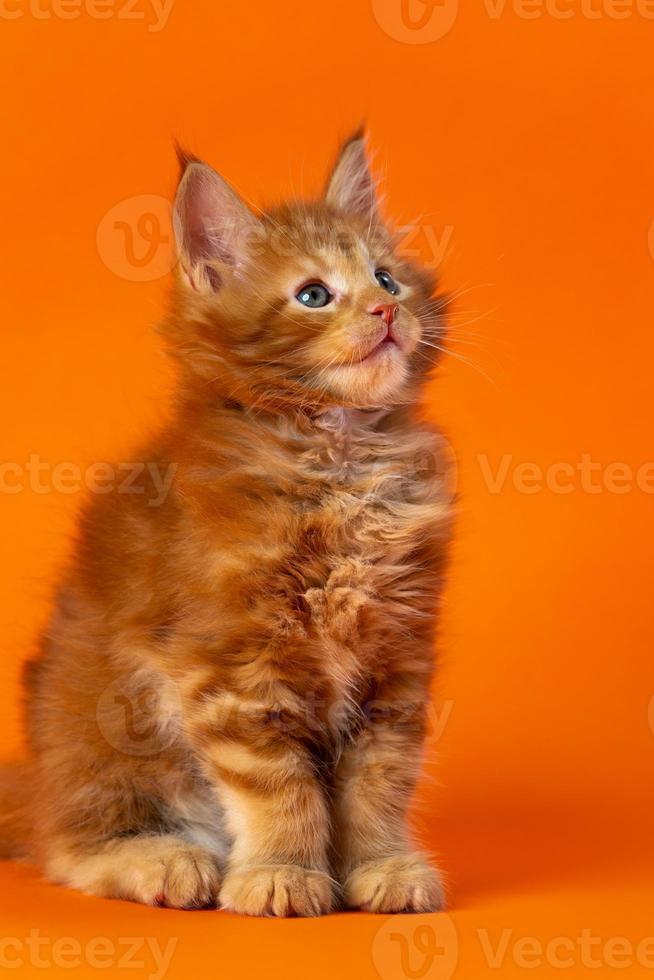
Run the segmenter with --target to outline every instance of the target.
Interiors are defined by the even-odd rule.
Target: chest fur
[[[400,439],[397,433],[373,432],[362,426],[352,425],[328,430],[298,461],[298,470],[319,483],[321,489],[298,501],[303,539],[312,540],[322,568],[322,580],[311,585],[305,592],[313,627],[332,643],[352,646],[408,626],[410,621],[423,615],[433,598],[434,572],[449,512],[446,488],[447,463],[442,454],[440,437],[426,430],[406,431]]]
[[[438,436],[420,428],[377,428],[364,421],[336,417],[307,433],[268,433],[257,447],[236,462],[218,505],[210,507],[221,519],[201,526],[209,528],[208,552],[194,564],[206,583],[207,613],[218,610],[219,623],[233,626],[232,646],[264,651],[255,661],[258,671],[262,657],[301,688],[326,681],[332,698],[346,698],[376,672],[377,663],[422,629],[433,608],[449,510],[444,478],[447,467]],[[184,537],[194,548],[197,537],[191,532]]]

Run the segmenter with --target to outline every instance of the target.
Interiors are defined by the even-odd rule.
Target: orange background
[[[596,484],[614,462],[636,470],[653,458],[651,289],[654,276],[654,102],[652,95],[654,24],[644,3],[569,0],[544,9],[466,0],[445,35],[427,44],[401,26],[399,1],[350,0],[320,3],[177,0],[162,31],[149,31],[148,20],[44,17],[51,0],[5,0],[2,9],[22,16],[0,19],[3,168],[1,460],[24,466],[33,453],[49,463],[120,459],[166,411],[171,375],[151,330],[164,308],[166,277],[146,282],[124,254],[125,235],[101,220],[117,204],[137,221],[141,196],[171,197],[176,173],[174,136],[219,168],[253,201],[319,189],[339,139],[366,118],[386,186],[389,212],[402,223],[420,218],[424,257],[430,258],[426,228],[448,247],[440,265],[445,286],[462,292],[455,305],[453,350],[430,394],[430,409],[445,427],[459,457],[461,515],[449,591],[436,710],[444,731],[434,733],[415,817],[426,843],[440,853],[451,880],[451,912],[446,916],[386,918],[349,914],[314,922],[246,920],[220,913],[178,913],[94,900],[43,883],[32,868],[4,865],[0,873],[0,936],[24,941],[33,928],[46,937],[177,937],[169,974],[259,978],[435,978],[562,973],[551,955],[531,971],[515,960],[518,938],[577,940],[585,927],[603,942],[621,936],[634,946],[654,932],[651,915],[654,687],[652,655],[652,494],[642,491],[588,493],[577,476],[569,493],[519,491],[513,469],[523,462],[578,464],[585,454],[601,465]],[[51,587],[67,547],[79,494],[8,490],[15,468],[0,491],[2,755],[20,752],[18,671],[46,615]],[[484,936],[496,947],[504,929],[511,933],[499,971],[484,956]],[[484,474],[495,470],[509,457],[507,483],[494,494]],[[27,951],[5,955],[23,959],[15,975],[43,974]],[[51,968],[69,976],[96,976],[97,967]],[[578,949],[567,975],[591,971]],[[425,936],[435,934],[440,945],[435,955],[420,952]],[[636,962],[621,973],[643,977],[652,971]],[[441,0],[432,16],[446,17],[454,0]],[[406,937],[410,958],[402,963],[399,934]]]

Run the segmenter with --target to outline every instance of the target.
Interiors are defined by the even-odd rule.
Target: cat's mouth
[[[341,359],[320,372],[319,380],[323,383],[326,378],[333,389],[349,401],[355,401],[359,407],[379,404],[379,400],[391,395],[406,380],[407,368],[407,357],[410,352],[410,340],[404,333],[393,326],[376,332],[371,337],[359,336],[359,341],[350,351],[350,356],[344,351]]]
[[[355,367],[365,364],[370,364],[385,356],[392,355],[394,351],[401,352],[401,347],[397,335],[392,327],[388,327],[381,339],[376,339],[373,344],[359,359],[354,362],[352,366]]]
[[[377,356],[394,348],[399,349],[399,345],[396,338],[389,331],[385,337],[367,354],[362,359],[360,363],[364,363],[376,358]]]

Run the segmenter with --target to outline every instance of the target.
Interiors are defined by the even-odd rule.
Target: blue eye
[[[322,283],[309,283],[300,290],[296,295],[296,299],[303,305],[309,308],[321,308],[326,306],[333,301],[333,297],[327,288]]]
[[[392,295],[396,295],[399,293],[400,289],[398,285],[388,271],[381,269],[375,272],[375,277],[380,286]]]

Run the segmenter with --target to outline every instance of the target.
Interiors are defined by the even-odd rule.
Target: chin
[[[393,404],[399,394],[407,382],[409,373],[406,357],[396,348],[389,348],[374,357],[352,365],[342,365],[323,372],[328,388],[341,400],[347,404],[362,408],[382,407]]]

